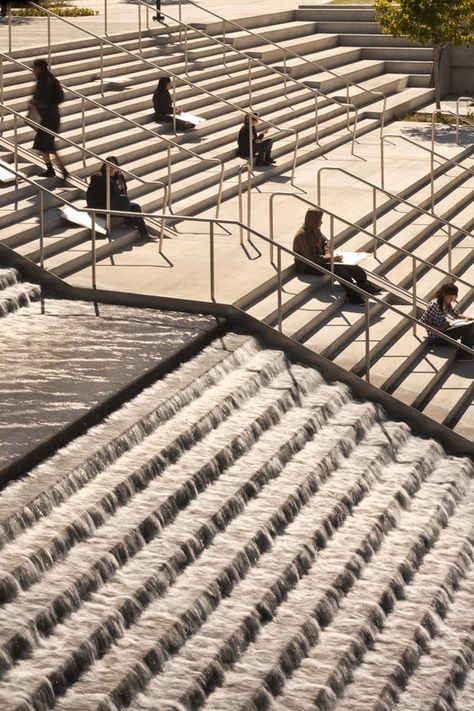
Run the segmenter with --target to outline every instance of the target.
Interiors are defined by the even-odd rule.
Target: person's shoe
[[[367,283],[363,288],[369,293],[375,295],[379,295],[383,293],[382,289],[381,289],[375,285],[369,282],[367,282]]]
[[[54,169],[52,165],[47,166],[47,170],[40,174],[39,177],[55,177],[56,174]]]
[[[161,14],[157,14],[157,15],[152,16],[152,20],[157,21],[163,21],[165,20],[165,16]]]
[[[358,293],[354,293],[352,294],[348,294],[347,297],[349,303],[356,305],[360,305],[365,303],[365,300],[363,296]]]
[[[267,158],[266,164],[270,165],[271,164],[276,164],[277,161],[274,159],[273,158],[269,158],[268,160]]]
[[[66,168],[62,168],[62,178],[58,181],[57,186],[60,187],[65,187],[67,186],[67,182],[69,175],[69,173]]]

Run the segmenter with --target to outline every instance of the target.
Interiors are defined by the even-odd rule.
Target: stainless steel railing
[[[318,170],[317,187],[318,203],[321,204],[322,200],[322,181],[321,176],[323,172],[338,172],[347,175],[352,179],[364,184],[372,189],[373,198],[372,219],[374,243],[374,256],[376,256],[377,247],[376,242],[383,239],[377,236],[377,192],[381,192],[399,203],[406,205],[422,214],[429,216],[430,218],[443,224],[448,228],[448,269],[447,276],[452,276],[451,272],[452,252],[452,231],[453,229],[468,236],[472,236],[471,232],[433,213],[370,182],[351,173],[343,168],[324,166]],[[362,231],[357,225],[353,225]]]
[[[60,83],[65,90],[81,99],[81,130],[83,154],[83,163],[85,167],[86,143],[85,107],[87,102],[132,126],[162,141],[167,147],[168,157],[167,155],[168,202],[169,208],[172,209],[172,196],[171,151],[174,147],[180,152],[204,162],[220,166],[220,174],[219,187],[216,205],[216,216],[218,216],[222,197],[224,177],[224,162],[218,158],[205,157],[177,143],[155,131],[123,115],[74,89]],[[3,96],[4,61],[9,61],[31,72],[30,67],[0,51],[0,97]],[[6,107],[2,102],[0,106],[0,120],[3,120],[3,113]],[[54,134],[63,140],[68,140],[59,135]]]
[[[318,98],[321,98],[346,109],[347,113],[347,128],[350,129],[349,114],[349,108],[354,112],[354,120],[352,134],[352,142],[351,151],[354,155],[356,134],[358,119],[358,108],[352,103],[344,103],[324,94],[318,89],[309,86],[295,78],[269,65],[230,45],[207,33],[203,30],[195,26],[184,23],[181,18],[178,19],[179,27],[184,27],[185,49],[185,72],[188,73],[188,30],[203,36],[215,43],[223,47],[223,63],[226,67],[226,51],[232,51],[247,60],[248,66],[247,70],[248,76],[250,102],[252,95],[252,77],[251,66],[252,64],[260,66],[282,77],[284,81],[284,86],[285,98],[288,99],[287,86],[288,78],[302,89],[311,93],[315,98],[315,141],[319,144],[319,115]],[[147,9],[147,28],[150,29],[149,25],[148,14],[149,5],[143,0],[135,0],[140,4],[144,5]],[[161,10],[163,16],[176,22],[176,18],[171,17]]]
[[[53,17],[67,24],[96,39],[103,45],[111,46],[130,57],[138,60],[162,72],[162,68],[158,64],[131,51],[111,41],[110,39],[101,37],[90,31],[85,29],[61,16],[56,15],[45,8],[39,6],[32,2],[28,2],[29,5],[40,10],[49,17]],[[166,71],[168,75],[209,96],[237,110],[241,113],[251,116],[253,112],[251,108],[247,110],[220,96],[184,78],[167,68]],[[293,165],[296,166],[296,156],[298,148],[298,133],[296,129],[290,128],[282,128],[265,119],[261,118],[263,122],[281,133],[286,134],[290,133],[294,135],[294,156]],[[173,113],[173,129],[176,134],[176,115]],[[173,83],[173,103],[175,103],[175,83]],[[103,64],[103,53],[101,53],[101,64]],[[294,181],[294,169],[292,175],[292,184]]]
[[[396,245],[359,226],[354,222],[342,218],[335,213],[321,207],[321,203],[317,204],[297,194],[280,191],[271,193],[269,204],[269,227],[270,239],[274,241],[274,202],[277,197],[290,197],[320,210],[330,218],[330,236],[329,240],[330,250],[330,257],[331,287],[333,287],[334,277],[335,232],[334,227],[335,220],[339,221],[346,225],[351,227],[373,239],[393,249],[397,254],[401,254],[411,260],[412,266],[412,289],[411,294],[405,289],[397,285],[397,290],[404,292],[408,300],[412,301],[414,316],[417,309],[417,274],[418,264],[422,264],[442,274],[452,281],[457,281],[470,289],[474,289],[474,285],[458,276],[445,270],[429,261],[422,258],[403,248]],[[270,258],[273,264],[273,248],[270,246]],[[416,324],[414,324],[414,334],[416,335]],[[337,171],[338,167],[333,169]]]
[[[58,134],[42,126],[38,123],[22,115],[10,108],[2,105],[2,109],[12,114],[14,118],[14,134],[13,142],[5,138],[0,139],[4,143],[10,144],[13,149],[15,181],[15,209],[17,209],[18,203],[18,177],[19,173],[18,168],[19,147],[17,138],[18,128],[18,120],[21,120],[35,129],[39,129],[57,138]],[[80,146],[71,140],[63,138],[66,142],[85,152],[88,156],[95,158],[106,165],[106,204],[110,209],[110,185],[109,181],[110,167],[115,165],[89,150]],[[161,186],[164,192],[163,203],[163,208],[165,212],[168,204],[168,186],[162,181],[158,181],[146,180],[126,169],[121,167],[121,171],[127,175],[135,179],[144,185]],[[163,236],[164,223],[162,223],[160,228],[161,240]],[[107,223],[109,237],[110,235],[110,219]],[[26,179],[22,174],[21,180]]]
[[[297,259],[319,273],[333,278],[334,274],[329,270],[307,259],[248,226],[243,225],[235,220],[205,217],[188,217],[183,216],[183,220],[209,225],[209,273],[210,301],[216,302],[216,277],[215,238],[214,229],[216,224],[233,226],[247,230],[254,236],[262,240],[272,248],[277,248],[277,274],[278,330],[283,334],[283,305],[282,292],[283,288],[282,267],[282,253]],[[338,281],[343,285],[353,290],[365,298],[365,364],[366,380],[370,383],[370,300],[389,310],[410,323],[426,327],[419,319],[404,312],[374,295],[370,294],[359,287],[338,276]],[[97,290],[97,259],[95,219],[97,214],[125,217],[137,217],[135,212],[102,209],[88,210],[86,207],[78,210],[92,215],[91,232],[91,283],[92,289]],[[7,170],[36,188],[43,194],[49,194],[65,204],[72,205],[69,201],[55,194],[50,190],[12,169],[6,165]],[[430,329],[443,341],[452,345],[474,356],[474,349],[456,341],[441,331],[430,325]],[[142,213],[142,216],[150,220],[163,221],[177,218],[168,214]],[[40,263],[44,266],[44,233],[41,228],[45,221],[40,214]],[[39,203],[41,212],[44,201],[41,197]]]
[[[460,122],[471,127],[474,127],[474,122],[464,117],[460,116],[457,109],[456,113],[449,110],[443,110],[442,113],[443,115],[448,114],[454,116],[456,120],[456,142],[459,146],[459,132]],[[431,122],[432,132],[432,150],[434,150],[434,146],[436,135],[436,118],[440,112],[436,110],[432,112]],[[457,108],[458,110],[458,103]]]
[[[263,39],[266,43],[278,48],[283,52],[284,72],[286,76],[287,55],[293,58],[297,58],[314,67],[333,76],[346,84],[347,98],[347,103],[350,104],[350,92],[349,87],[353,86],[363,90],[365,92],[383,99],[383,106],[381,114],[381,119],[380,136],[382,136],[384,130],[386,109],[387,97],[381,92],[368,89],[357,83],[340,75],[318,63],[308,59],[294,51],[284,47],[280,44],[241,25],[235,21],[226,19],[222,16],[214,12],[191,0],[186,0],[186,4],[190,4],[223,21],[224,32],[226,23],[258,39]],[[179,22],[181,22],[181,1],[179,0]]]
[[[399,139],[409,143],[421,149],[430,153],[430,175],[431,197],[431,208],[433,214],[435,201],[434,200],[434,170],[435,172],[434,161],[435,157],[442,159],[444,163],[457,166],[470,173],[474,174],[474,171],[466,167],[461,163],[455,160],[448,158],[442,154],[435,152],[433,148],[430,148],[399,134],[386,134],[382,137],[381,144],[381,152],[380,156],[381,164],[381,186],[384,190],[385,180],[385,157],[384,144],[387,139]]]

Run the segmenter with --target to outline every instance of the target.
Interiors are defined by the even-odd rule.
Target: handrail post
[[[347,82],[346,87],[346,105],[347,103],[346,110],[346,115],[347,127],[349,131],[349,127],[350,109],[349,110],[350,99],[349,82]]]
[[[176,137],[177,133],[176,111],[176,77],[172,82],[172,86],[173,100],[172,98],[173,106],[173,131]]]
[[[18,208],[18,190],[19,186],[18,175],[18,118],[16,114],[14,116],[14,159],[15,181],[15,210],[19,209]]]
[[[167,190],[166,186],[162,186],[164,187],[164,193],[162,206],[162,210],[163,216],[161,222],[160,228],[159,247],[159,253],[162,254],[163,252],[164,230],[165,223],[165,219],[164,215],[166,214],[166,209],[168,197],[167,196]]]
[[[250,227],[251,217],[251,193],[252,185],[253,163],[253,126],[252,122],[253,116],[252,114],[247,114],[248,122],[249,150],[248,164],[247,181],[247,226]],[[251,232],[247,231],[247,240],[251,239],[250,238],[250,233]]]
[[[316,92],[315,97],[315,141],[319,146],[319,123],[318,100],[319,96]]]
[[[215,256],[214,233],[214,224],[211,220],[210,225],[210,295],[211,301],[216,302],[215,295]]]
[[[111,201],[110,178],[110,165],[108,162],[106,165],[106,208],[107,212],[106,217],[106,227],[109,239],[111,239],[111,216],[110,212],[111,208]]]
[[[298,153],[299,138],[298,133],[295,129],[295,139],[294,152],[292,166],[291,185],[294,186],[295,177],[297,161],[297,151]]]
[[[281,248],[279,244],[277,244],[277,303],[278,325],[278,329],[279,333],[283,333],[282,324],[282,280],[281,257]]]
[[[171,212],[172,206],[172,187],[171,164],[171,144],[167,143],[167,176],[168,198],[168,204]]]
[[[287,88],[287,66],[286,51],[284,48],[283,53],[283,61],[284,81],[284,88],[285,98],[288,99]]]
[[[104,0],[104,34],[107,38],[108,34],[108,4],[107,0]]]
[[[416,258],[417,257],[413,256],[412,261],[412,299],[413,313],[413,317],[416,318],[417,308],[417,291],[416,284],[417,286],[416,265]],[[413,322],[413,334],[416,338],[416,330],[417,326],[416,322]]]
[[[91,274],[92,288],[94,291],[97,287],[96,272],[96,227],[95,222],[96,216],[96,212],[92,209],[91,216],[92,221],[91,228]]]
[[[374,239],[373,240],[373,249],[374,257],[377,258],[377,241],[378,243],[377,236],[377,190],[375,185],[373,188],[373,208],[372,219]]]
[[[148,2],[146,5],[146,24],[147,30],[150,30],[149,11],[150,8]]]
[[[274,254],[274,224],[273,201],[273,195],[271,195],[269,201],[269,227],[270,249],[270,263],[273,264]]]
[[[370,358],[370,297],[365,295],[365,361],[366,381],[370,384],[370,365],[371,367]]]
[[[381,172],[381,188],[384,189],[385,187],[385,180],[384,159],[384,145],[385,137],[383,136],[381,137],[380,146],[380,150]]]
[[[352,135],[351,150],[351,154],[355,156],[355,148],[356,136],[358,121],[358,110],[359,109],[355,108],[354,113],[354,121]],[[348,119],[349,117],[349,107],[348,109]]]
[[[330,289],[332,293],[334,290],[334,218],[332,214],[330,217],[330,264],[331,278]]]
[[[48,63],[50,66],[51,62],[51,15],[48,14],[47,19],[47,33],[48,55]]]
[[[222,58],[224,67],[225,66],[227,66],[226,61],[226,32],[225,21],[223,24],[223,42],[222,46],[223,50]]]
[[[178,40],[181,44],[182,38],[182,5],[181,0],[179,0],[178,9],[178,17],[179,29]]]
[[[39,191],[39,232],[40,254],[40,265],[41,269],[44,269],[44,194],[42,188]]]
[[[448,271],[451,275],[452,271],[452,227],[450,223],[448,226]]]
[[[101,39],[100,44],[100,74],[101,92],[102,98],[104,95],[104,73],[103,52],[103,42]]]
[[[0,57],[0,121],[2,122],[0,125],[0,135],[3,131],[4,108],[3,105],[4,83],[4,68],[3,57]]]
[[[244,242],[243,235],[243,217],[242,194],[242,166],[240,166],[238,173],[238,195],[239,217],[239,228],[240,242],[240,246],[243,246]]]
[[[81,122],[82,143],[83,151],[83,166],[86,167],[86,155],[85,151],[86,147],[85,121],[85,99],[86,98],[82,97],[81,102],[81,113],[82,111]]]
[[[185,72],[187,76],[189,74],[188,69],[188,30],[187,26],[185,26],[184,31],[184,37],[185,47],[184,51],[185,59]]]
[[[430,179],[431,201],[431,211],[433,215],[435,210],[434,185],[434,153],[432,150],[430,157],[430,164],[431,172]]]
[[[142,33],[141,12],[141,3],[139,2],[137,3],[138,13],[138,44],[139,52],[142,53]]]
[[[251,70],[251,60],[249,56],[248,61],[248,70],[249,90],[249,109],[251,112],[252,108],[252,91]]]
[[[11,54],[12,50],[12,19],[11,8],[11,4],[9,5],[8,18],[8,43],[9,51]]]

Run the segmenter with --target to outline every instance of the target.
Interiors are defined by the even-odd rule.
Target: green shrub
[[[36,0],[36,4],[43,6],[59,16],[67,17],[88,16],[93,16],[99,14],[97,11],[89,8],[79,8],[72,5],[64,0]],[[38,8],[26,7],[28,8],[16,9],[12,9],[12,15],[26,17],[45,16]]]

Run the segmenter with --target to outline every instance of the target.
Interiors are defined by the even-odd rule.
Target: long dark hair
[[[107,155],[106,160],[108,163],[112,163],[119,167],[119,163],[117,157],[113,156],[108,156]],[[100,169],[103,176],[105,177],[107,172],[107,163],[105,162],[103,163],[102,164],[101,169]]]
[[[442,309],[444,306],[444,300],[445,296],[450,295],[458,296],[458,290],[457,286],[453,283],[446,283],[441,286],[438,290],[435,295],[439,305]]]
[[[40,58],[33,60],[33,67],[34,69],[38,69],[40,72],[40,77],[52,75],[49,65],[46,59]]]
[[[161,93],[168,92],[168,84],[171,80],[171,76],[163,76],[165,77],[160,77],[158,82],[157,89],[156,88],[157,93]]]

